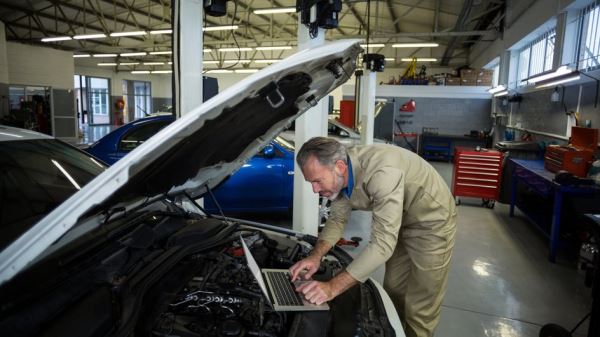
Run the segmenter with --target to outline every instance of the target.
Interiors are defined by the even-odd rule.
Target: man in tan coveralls
[[[311,281],[296,288],[311,302],[319,304],[332,299],[359,282],[363,282],[381,265],[385,263],[384,287],[392,299],[403,323],[407,336],[432,336],[439,320],[440,308],[445,292],[456,227],[456,211],[454,199],[445,182],[430,164],[414,153],[399,147],[390,145],[355,146],[348,149],[335,140],[323,137],[314,137],[304,144],[297,155],[297,161],[305,178],[312,186],[314,192],[332,200],[331,213],[310,256],[290,267],[293,281],[306,271],[304,278],[308,279],[317,271],[322,257],[331,249],[342,236],[352,209],[372,210],[372,232],[369,244],[347,268],[328,282]]]

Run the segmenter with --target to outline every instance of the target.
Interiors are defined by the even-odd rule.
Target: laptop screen
[[[271,304],[271,300],[268,294],[265,282],[262,276],[261,270],[256,262],[253,257],[250,251],[241,235],[240,234],[240,238],[248,266],[258,283],[262,291],[270,304]]]

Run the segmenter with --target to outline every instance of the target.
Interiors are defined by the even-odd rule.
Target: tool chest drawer
[[[497,200],[499,196],[499,189],[501,181],[501,175],[503,158],[503,154],[499,151],[484,149],[478,151],[475,149],[470,148],[456,147],[454,158],[453,187],[453,195],[456,197],[462,196],[479,198],[491,200]]]

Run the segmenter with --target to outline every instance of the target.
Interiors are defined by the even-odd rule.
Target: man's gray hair
[[[347,154],[345,146],[333,139],[325,137],[314,137],[304,143],[298,152],[296,160],[301,169],[311,156],[313,156],[318,160],[321,165],[332,167],[338,160],[342,160],[347,165]]]

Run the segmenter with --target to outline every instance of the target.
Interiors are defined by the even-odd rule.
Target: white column
[[[375,97],[376,85],[376,72],[370,70],[365,68],[362,80],[360,84],[360,90],[359,95],[361,96],[359,102],[359,111],[361,130],[360,129],[361,139],[361,145],[368,145],[373,144],[374,124]]]
[[[320,221],[318,211],[318,195],[313,192],[311,185],[304,180],[300,167],[295,162],[294,173],[293,216],[293,229],[299,232],[314,235],[318,235],[318,226]],[[326,135],[327,122],[327,105],[321,100],[317,105],[307,111],[295,121],[295,142],[296,152],[308,140],[313,137]],[[324,39],[325,31],[319,27],[317,37],[313,39],[310,38],[308,29],[301,23],[299,17],[298,32],[298,51],[315,47],[324,44]]]
[[[202,73],[203,69],[202,63],[203,59],[203,0],[181,0],[172,2],[175,7],[175,19],[173,23],[174,48],[173,52],[175,84],[173,100],[174,98],[176,105],[177,117],[180,117],[198,106],[202,103],[203,81],[203,77]]]

